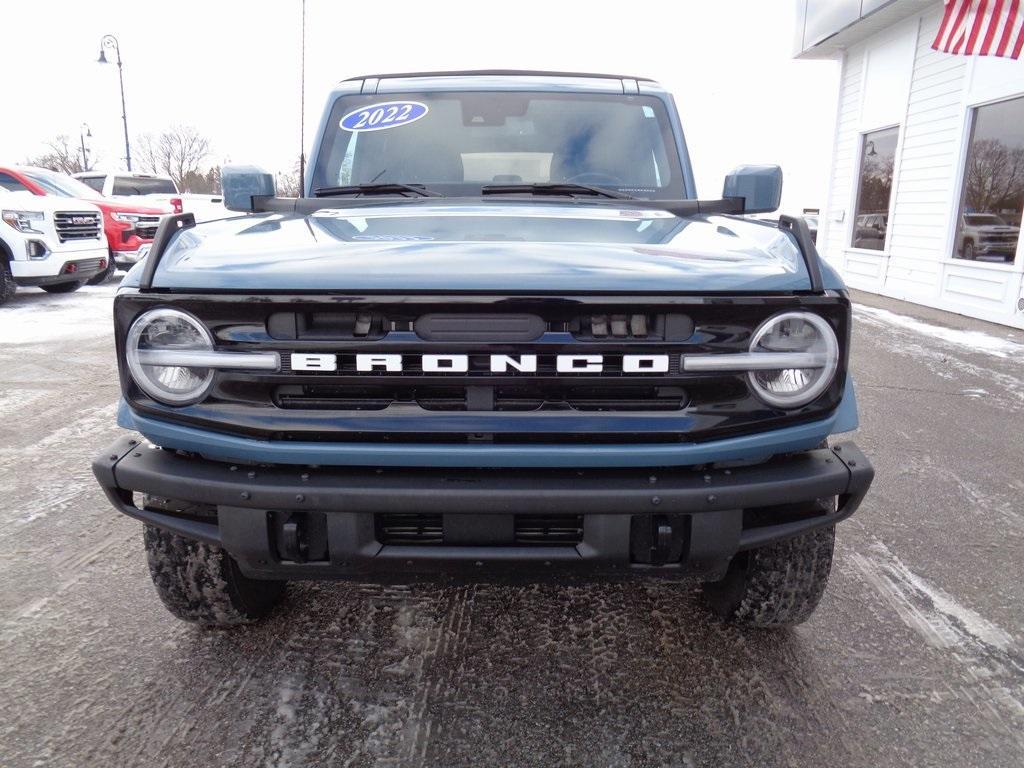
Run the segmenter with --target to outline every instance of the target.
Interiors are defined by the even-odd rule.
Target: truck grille
[[[399,545],[439,545],[443,543],[443,528],[441,515],[420,514],[382,514],[376,516],[377,537],[380,544]]]
[[[687,405],[687,393],[679,386],[578,386],[521,384],[512,386],[449,386],[397,386],[385,383],[359,387],[328,385],[286,385],[277,388],[275,400],[278,407],[292,409],[369,411],[383,410],[399,404],[414,404],[427,411],[477,411],[522,412],[548,410],[570,410],[584,412],[651,411],[680,411]]]
[[[100,232],[100,219],[99,214],[88,212],[59,212],[54,214],[55,227],[59,241],[62,243],[75,240],[97,239]]]
[[[801,305],[831,321],[842,344],[848,337],[848,300],[843,296],[671,297],[567,297],[379,295],[267,295],[258,300],[196,294],[174,298],[174,304],[208,323],[220,349],[246,352],[273,351],[280,357],[279,371],[222,370],[207,400],[178,409],[162,407],[129,384],[126,394],[134,406],[165,419],[252,438],[297,442],[347,442],[403,444],[577,445],[678,443],[741,435],[820,419],[837,406],[845,383],[845,366],[829,389],[816,403],[789,411],[772,408],[752,394],[745,371],[702,372],[681,370],[681,358],[693,354],[747,352],[753,331],[769,316]],[[121,335],[142,310],[167,303],[167,296],[124,296],[116,303]],[[595,368],[567,370],[559,363],[569,358],[593,361]],[[459,370],[439,368],[433,356],[459,358]],[[637,360],[657,359],[658,367],[644,370]],[[379,361],[385,355],[397,368]],[[376,360],[369,369],[364,355]]]
[[[514,526],[515,544],[537,546],[570,546],[578,544],[583,540],[583,517],[579,515],[516,515]]]
[[[488,540],[492,545],[543,546],[575,546],[583,541],[583,518],[579,515],[548,515],[517,514],[513,515],[487,515],[480,518],[483,523],[491,522],[494,526],[486,526],[505,533]],[[444,515],[434,514],[379,514],[375,517],[377,541],[383,545],[402,546],[439,546],[446,543]],[[474,544],[473,540],[459,543]]]
[[[136,232],[140,238],[151,240],[154,238],[161,217],[155,215],[151,216],[140,216],[135,226]]]

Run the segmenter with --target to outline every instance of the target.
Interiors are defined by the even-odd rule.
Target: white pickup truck
[[[110,258],[100,210],[94,205],[80,200],[34,195],[28,192],[9,192],[0,188],[0,305],[12,297],[18,286],[37,286],[50,293],[67,293],[77,290],[90,278],[104,271]]]
[[[145,196],[147,204],[167,205],[173,208],[175,213],[192,213],[198,222],[224,218],[231,215],[223,205],[223,197],[219,195],[193,194],[180,192],[174,180],[169,177],[139,173],[119,172],[89,171],[74,174],[75,177],[106,197],[128,197]]]

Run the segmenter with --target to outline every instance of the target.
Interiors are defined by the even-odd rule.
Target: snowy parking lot
[[[229,632],[205,632],[171,618],[150,585],[138,524],[113,511],[91,476],[90,461],[119,432],[114,422],[119,389],[111,332],[112,283],[63,297],[26,289],[0,310],[0,696],[0,766],[406,766],[1019,766],[1024,763],[1024,439],[1024,334],[863,295],[855,313],[853,361],[863,425],[855,438],[878,470],[875,484],[858,514],[840,525],[831,586],[814,618],[791,632],[745,632],[713,620],[691,586],[646,583],[582,586],[292,584],[286,605],[261,626]]]

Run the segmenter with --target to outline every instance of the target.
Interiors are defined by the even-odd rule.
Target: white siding
[[[864,39],[846,51],[843,64],[829,192],[819,226],[819,251],[853,287],[1024,328],[1024,311],[1017,310],[1018,297],[1024,302],[1024,255],[1012,268],[952,258],[955,217],[959,214],[960,185],[971,109],[990,101],[1024,95],[1024,69],[1019,62],[939,54],[931,48],[943,11],[938,4],[921,15]],[[859,250],[849,246],[856,203],[861,135],[884,125],[900,124],[886,248],[882,251]],[[892,82],[879,89],[878,83],[892,74]],[[909,83],[900,96],[894,83]]]
[[[936,12],[923,16],[917,39],[898,175],[894,183],[895,202],[890,226],[889,257],[885,283],[886,293],[902,298],[921,300],[936,297],[940,289],[942,259],[945,255],[951,210],[956,208],[956,170],[963,127],[962,101],[967,65],[967,58],[937,53],[930,48],[939,24],[940,14]]]
[[[859,127],[862,77],[864,60],[862,50],[855,50],[847,53],[843,63],[832,170],[827,208],[824,224],[824,242],[818,244],[820,251],[832,264],[841,270],[845,267],[843,254],[848,222],[853,214],[852,210],[846,210],[854,192],[857,159],[859,152]]]

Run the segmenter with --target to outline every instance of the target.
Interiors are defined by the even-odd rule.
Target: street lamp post
[[[125,104],[125,94],[124,90],[122,61],[118,41],[113,35],[106,35],[101,38],[101,45],[100,52],[97,62],[103,64],[108,63],[106,56],[106,50],[111,50],[115,52],[117,57],[116,62],[118,69],[120,86],[122,109],[122,117],[124,126],[125,154],[127,169],[130,173],[132,169],[131,160],[130,147]]]
[[[92,138],[91,129],[87,124],[83,122],[80,127],[80,142],[82,158],[82,170],[85,171],[89,170],[88,163],[88,156],[85,144],[85,137]]]

